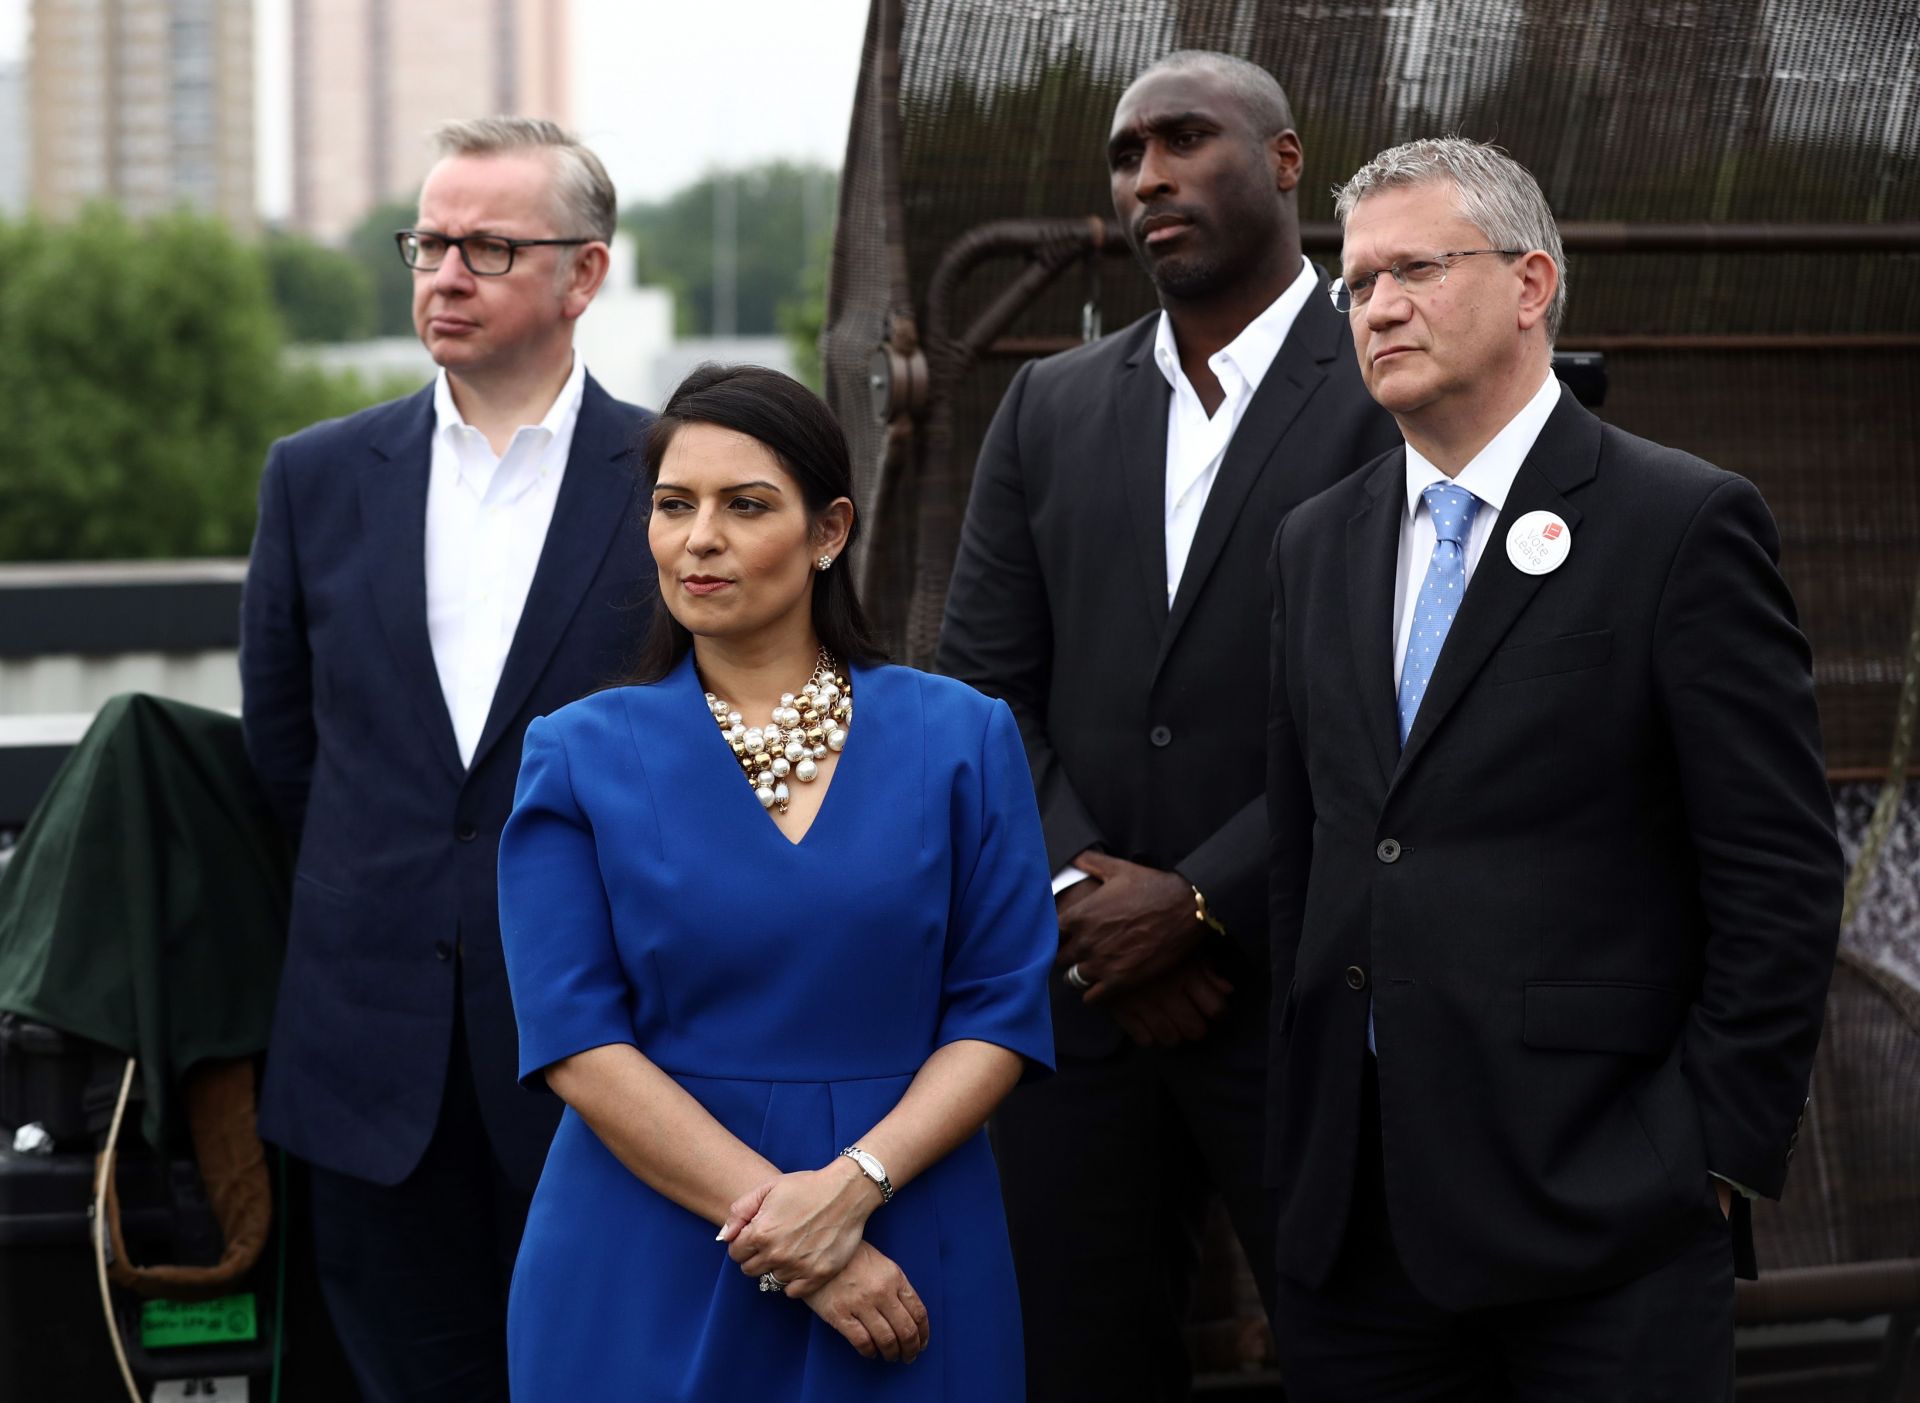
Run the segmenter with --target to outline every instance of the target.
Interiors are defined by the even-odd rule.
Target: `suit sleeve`
[[[1783,1190],[1789,1145],[1805,1100],[1838,938],[1843,872],[1820,742],[1809,651],[1778,565],[1778,532],[1756,489],[1734,478],[1714,490],[1698,510],[1675,556],[1656,620],[1654,675],[1681,780],[1706,925],[1702,985],[1683,1035],[1684,1069],[1700,1109],[1710,1171],[1773,1198]]]
[[[1038,800],[1049,870],[1056,873],[1081,851],[1103,844],[1101,833],[1066,774],[1049,738],[1046,711],[1053,645],[1047,590],[1031,532],[1021,469],[1019,424],[1032,364],[1018,371],[989,429],[978,460],[948,594],[936,659],[937,669],[1007,703],[1017,724]]]
[[[313,711],[312,660],[295,545],[283,441],[271,449],[262,475],[257,523],[242,594],[239,661],[242,690],[243,739],[250,761],[279,820],[296,843],[303,824],[316,745]]]
[[[1048,983],[1058,942],[1058,929],[1032,786],[1016,728],[1005,704],[995,703],[988,718],[973,785],[963,785],[956,798],[954,827],[958,888],[949,919],[936,1047],[963,1039],[981,1040],[1007,1048],[1026,1059],[1028,1079],[1054,1067]]]
[[[1307,769],[1291,704],[1283,562],[1287,522],[1282,520],[1267,567],[1273,602],[1270,649],[1270,677],[1267,737],[1267,783],[1265,797],[1267,916],[1265,931],[1269,945],[1274,1028],[1279,1028],[1282,1006],[1292,985],[1303,923],[1308,876],[1312,861],[1314,813]]]
[[[635,1042],[634,993],[618,955],[610,910],[599,868],[593,828],[575,796],[567,750],[560,733],[549,718],[536,718],[526,730],[514,804],[501,836],[498,871],[501,940],[519,1035],[519,1079],[531,1089],[544,1089],[544,1069],[569,1056],[598,1046]]]

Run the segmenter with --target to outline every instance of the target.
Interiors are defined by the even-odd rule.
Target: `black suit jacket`
[[[588,376],[568,463],[531,587],[471,766],[462,766],[432,654],[426,617],[424,542],[433,412],[432,389],[306,430],[274,445],[266,463],[242,609],[243,728],[249,755],[283,822],[301,838],[287,951],[262,1093],[261,1133],[310,1162],[380,1183],[397,1183],[416,1165],[437,1123],[453,1025],[457,947],[466,1038],[482,1115],[502,1166],[530,1193],[561,1107],[516,1085],[517,1037],[499,942],[495,861],[528,722],[615,678],[630,657],[656,577],[640,517],[633,452],[650,416],[612,398]]]
[[[1276,525],[1287,511],[1397,441],[1397,433],[1359,381],[1346,321],[1317,293],[1309,297],[1241,420],[1211,489],[1171,608],[1166,595],[1164,480],[1170,388],[1152,358],[1158,312],[1092,345],[1024,366],[1011,384],[981,450],[948,598],[938,654],[938,668],[1008,702],[1023,733],[1054,871],[1088,847],[1179,873],[1202,890],[1231,937],[1219,955],[1257,1025],[1265,1006],[1265,820],[1260,746],[1266,708],[1265,632],[1269,603],[1263,567]],[[1055,981],[1055,1031],[1061,1049],[1089,1056],[1117,1045],[1117,1027]]]
[[[1379,1089],[1392,1234],[1412,1281],[1431,1299],[1454,1310],[1582,1291],[1632,1277],[1673,1253],[1712,1202],[1710,1170],[1777,1197],[1807,1088],[1837,936],[1842,876],[1819,740],[1808,649],[1777,566],[1778,533],[1757,492],[1743,479],[1600,423],[1565,392],[1519,473],[1455,618],[1404,750],[1398,746],[1391,643],[1395,561],[1404,504],[1404,448],[1295,511],[1276,538],[1269,770],[1274,987],[1269,1167],[1280,1189],[1281,1269],[1313,1286],[1326,1278],[1339,1249],[1353,1178],[1369,996],[1376,1001]],[[1572,532],[1569,558],[1546,576],[1523,575],[1507,558],[1506,532],[1532,510],[1556,512]]]

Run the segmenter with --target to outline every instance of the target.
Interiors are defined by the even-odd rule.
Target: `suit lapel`
[[[1448,634],[1400,758],[1393,782],[1397,785],[1448,714],[1482,670],[1515,621],[1551,576],[1526,574],[1514,566],[1506,553],[1506,532],[1529,511],[1544,510],[1556,513],[1576,536],[1581,514],[1562,494],[1590,481],[1597,468],[1601,424],[1563,388],[1560,400],[1516,476]],[[1418,581],[1409,579],[1408,590],[1418,589]]]
[[[1383,786],[1389,783],[1399,760],[1396,688],[1392,676],[1395,620],[1393,610],[1396,567],[1401,525],[1405,512],[1405,448],[1392,452],[1367,482],[1368,504],[1347,522],[1348,617],[1362,723],[1376,756]]]
[[[476,770],[523,706],[554,653],[620,529],[634,511],[634,477],[623,464],[633,451],[629,426],[604,390],[588,375],[568,461],[535,572],[472,763]]]
[[[411,703],[434,752],[456,778],[465,775],[433,656],[427,623],[424,538],[434,419],[432,385],[402,403],[390,424],[370,444],[375,459],[360,476],[362,531],[375,610]]]
[[[1327,366],[1339,351],[1340,316],[1322,297],[1310,294],[1233,434],[1201,515],[1163,635],[1160,662],[1165,658],[1220,555],[1254,484],[1277,460],[1283,438],[1302,409],[1327,376]],[[1161,522],[1164,561],[1164,504]]]
[[[1150,317],[1141,322],[1141,334],[1119,377],[1113,404],[1124,497],[1134,539],[1137,561],[1156,633],[1164,629],[1167,617],[1165,537],[1165,463],[1171,389],[1152,356],[1158,317]]]

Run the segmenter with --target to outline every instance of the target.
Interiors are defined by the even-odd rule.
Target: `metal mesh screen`
[[[1499,141],[1537,174],[1562,221],[1877,224],[1920,219],[1920,9],[1906,0],[1620,0],[1589,6],[1518,0],[875,0],[850,143],[829,306],[829,394],[853,436],[871,541],[864,579],[874,610],[906,661],[930,658],[976,449],[1018,357],[998,354],[961,364],[930,342],[931,394],[917,413],[896,419],[893,461],[869,407],[868,359],[896,311],[924,335],[928,281],[958,235],[991,219],[1111,215],[1102,151],[1115,100],[1132,74],[1174,47],[1222,48],[1270,67],[1293,97],[1309,165],[1300,214],[1307,223],[1331,219],[1331,186],[1388,143],[1446,131]],[[1920,383],[1920,251],[1574,253],[1564,346],[1609,341],[1609,420],[1750,476],[1781,520],[1786,567],[1816,649],[1830,763],[1841,772],[1885,765],[1920,546],[1920,490],[1913,409]],[[1075,269],[1029,306],[1008,329],[1013,338],[1077,334],[1090,275]],[[1151,309],[1151,289],[1130,259],[1106,258],[1092,275],[1107,330]],[[953,293],[951,322],[965,326],[1011,278],[1019,263],[1002,258],[975,269]],[[1690,350],[1674,336],[1768,337],[1764,350]]]

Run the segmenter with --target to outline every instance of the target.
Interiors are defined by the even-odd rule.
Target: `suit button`
[[[1356,965],[1347,967],[1345,974],[1346,981],[1349,987],[1357,991],[1364,989],[1367,983],[1367,977],[1364,970]]]
[[[1155,725],[1149,733],[1149,739],[1152,745],[1157,748],[1164,748],[1171,744],[1173,737],[1170,728],[1164,725]]]
[[[1381,841],[1376,847],[1376,856],[1381,862],[1390,864],[1396,862],[1401,855],[1402,849],[1399,841],[1389,838]]]
[[[457,839],[463,843],[474,841],[477,836],[477,831],[472,825],[463,825],[456,832]]]
[[[453,952],[450,944],[444,941],[439,941],[434,944],[434,953],[437,960],[444,962],[450,960]]]

